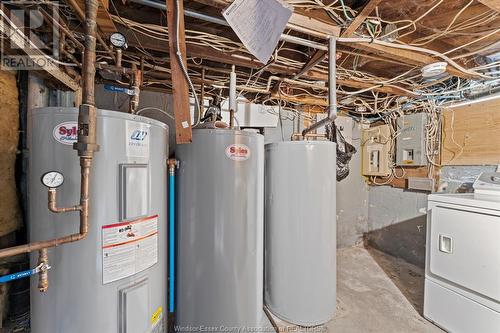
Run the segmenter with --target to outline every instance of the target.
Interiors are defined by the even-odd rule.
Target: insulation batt
[[[21,224],[21,216],[15,180],[15,166],[19,136],[19,110],[18,91],[15,73],[6,71],[0,71],[0,92],[2,99],[0,106],[0,205],[0,237],[8,234],[18,229]]]

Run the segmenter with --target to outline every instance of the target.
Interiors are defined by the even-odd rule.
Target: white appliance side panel
[[[426,278],[425,283],[424,317],[450,332],[457,333],[469,333],[473,332],[488,333],[496,333],[500,332],[500,313],[492,310],[476,302],[446,288]]]
[[[498,239],[500,232],[500,216],[491,215],[448,207],[435,206],[431,211],[430,235],[428,240],[429,254],[429,265],[430,273],[492,299],[500,301],[500,251]]]

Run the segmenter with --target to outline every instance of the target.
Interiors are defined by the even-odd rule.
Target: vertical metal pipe
[[[201,85],[200,104],[200,110],[201,110],[200,114],[203,119],[204,113],[204,108],[205,90],[205,67],[202,67],[201,80]]]
[[[233,64],[232,69],[230,76],[229,97],[230,124],[230,128],[234,128],[234,114],[237,110],[236,91],[236,83],[237,79],[236,76],[235,67]]]
[[[305,137],[309,133],[323,126],[325,126],[334,121],[337,116],[337,105],[336,82],[336,37],[333,36],[329,37],[328,52],[328,100],[329,104],[328,111],[329,109],[328,118],[323,119],[320,121],[313,124],[307,128],[302,131],[302,136]]]
[[[332,36],[329,38],[328,61],[328,68],[329,70],[328,75],[329,79],[328,83],[329,101],[329,118],[334,119],[337,114],[337,105],[336,82],[336,37]]]

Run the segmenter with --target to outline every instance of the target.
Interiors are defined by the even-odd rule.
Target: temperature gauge
[[[112,34],[111,34],[109,39],[110,39],[111,44],[115,47],[121,49],[126,49],[127,47],[126,38],[122,33],[116,32]]]
[[[64,181],[64,176],[59,172],[55,171],[51,171],[44,174],[41,179],[43,184],[47,187],[50,188],[56,188],[62,185]]]

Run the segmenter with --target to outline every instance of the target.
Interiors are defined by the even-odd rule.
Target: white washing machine
[[[425,285],[424,316],[447,331],[455,333],[500,333],[500,173],[484,173],[474,184],[475,194],[433,194],[428,196],[428,211]]]

